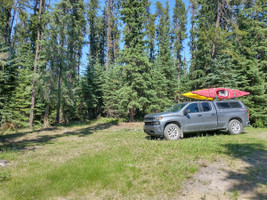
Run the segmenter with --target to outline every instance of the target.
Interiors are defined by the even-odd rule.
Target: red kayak
[[[233,89],[223,88],[210,88],[208,89],[199,90],[195,91],[192,91],[193,94],[195,94],[209,98],[227,99],[231,99],[247,95],[251,94],[248,92]]]

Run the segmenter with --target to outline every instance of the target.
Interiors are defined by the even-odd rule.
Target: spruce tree
[[[32,33],[37,35],[36,38],[36,40],[32,40],[33,44],[34,42],[36,47],[35,51],[34,62],[33,72],[32,89],[31,108],[30,110],[29,125],[31,129],[33,125],[34,113],[35,104],[36,92],[36,86],[38,71],[37,73],[38,67],[38,61],[40,46],[40,41],[42,32],[41,27],[41,20],[42,12],[44,11],[43,7],[45,7],[45,0],[39,0],[39,3],[36,0],[36,8],[38,3],[39,5],[38,12],[36,33],[35,31],[32,31]],[[34,36],[33,38],[35,38]]]
[[[9,97],[7,98],[2,111],[3,115],[3,119],[9,121],[13,123],[15,127],[20,128],[28,126],[29,117],[31,101],[31,89],[32,77],[33,55],[31,49],[30,43],[24,43],[22,38],[26,35],[23,34],[18,36],[21,38],[21,42],[19,42],[19,47],[16,51],[17,58],[14,64],[16,67],[17,74],[20,75],[13,79],[15,87],[9,94]],[[39,109],[40,104],[36,102],[36,114],[37,120],[40,116]]]
[[[104,66],[103,66],[97,61],[95,65],[91,67],[88,67],[84,78],[83,77],[82,86],[82,98],[86,105],[87,114],[87,118],[92,119],[96,118],[99,115],[103,112],[103,94],[104,74]]]
[[[177,89],[177,69],[174,64],[173,59],[171,52],[170,28],[169,7],[168,3],[166,1],[166,8],[164,8],[160,2],[157,2],[157,15],[159,22],[157,26],[157,35],[158,49],[158,53],[156,61],[156,65],[158,65],[158,69],[160,70],[164,77],[163,82],[165,82],[166,97],[169,100],[174,100],[175,93]],[[159,87],[164,88],[159,85],[155,87]]]
[[[191,22],[190,36],[190,40],[189,44],[190,48],[191,57],[194,61],[195,57],[196,43],[196,18],[199,6],[197,2],[197,0],[190,0],[190,7],[191,19],[190,24]],[[190,71],[193,71],[193,66],[191,66],[192,70],[191,68]],[[190,64],[193,65],[193,63]]]
[[[40,42],[40,46],[41,46],[39,63],[40,65],[40,77],[38,80],[37,88],[39,92],[39,96],[40,96],[45,105],[45,108],[43,112],[43,126],[48,127],[52,123],[56,122],[55,112],[57,103],[57,99],[56,93],[57,89],[57,85],[58,67],[57,69],[60,53],[58,46],[58,29],[56,21],[56,15],[54,10],[50,10],[52,11],[47,11],[43,18],[43,22],[48,25],[44,31],[42,39]],[[51,116],[52,112],[54,115],[53,117]]]
[[[152,89],[150,93],[149,94],[149,98],[151,103],[149,105],[146,109],[146,113],[154,113],[161,112],[163,111],[173,103],[174,95],[172,98],[168,98],[169,94],[168,95],[168,90],[165,89],[168,88],[168,82],[166,79],[166,77],[160,64],[156,63],[159,61],[157,59],[151,71],[151,77],[152,75],[151,81],[151,85]]]
[[[89,24],[89,49],[88,60],[89,62],[86,69],[86,73],[83,79],[82,90],[82,97],[86,103],[87,117],[91,119],[96,117],[102,114],[104,105],[103,100],[103,81],[105,60],[106,54],[107,31],[106,12],[104,8],[103,16],[100,16],[97,11],[100,8],[98,0],[94,0],[89,3],[88,7],[87,16]]]
[[[237,18],[238,28],[238,32],[245,33],[245,34],[236,35],[239,37],[234,41],[239,41],[238,43],[234,43],[234,49],[237,55],[235,61],[238,67],[240,76],[239,83],[239,87],[246,91],[249,91],[251,94],[244,99],[244,103],[248,106],[250,113],[250,119],[254,126],[261,127],[266,126],[267,117],[267,111],[266,106],[267,102],[265,77],[266,73],[263,69],[265,65],[266,61],[266,56],[264,44],[265,40],[263,35],[266,28],[265,28],[261,12],[254,9],[256,9],[260,7],[264,8],[264,5],[259,2],[245,2],[243,6],[244,8],[240,13],[239,11]]]
[[[68,19],[68,25],[67,30],[68,38],[67,40],[68,50],[69,72],[69,79],[70,85],[74,84],[73,86],[75,87],[75,82],[78,75],[79,78],[80,72],[80,68],[82,52],[83,45],[86,32],[86,28],[85,9],[86,9],[83,0],[71,0],[67,1],[69,4],[69,8],[71,8],[67,11]]]
[[[5,104],[3,108],[3,117],[4,121],[9,121],[13,123],[16,128],[19,128],[28,127],[28,121],[29,117],[28,117],[30,109],[31,95],[31,69],[30,67],[32,63],[30,63],[30,66],[26,66],[24,62],[24,68],[19,69],[18,72],[20,75],[16,80],[18,84],[14,91],[12,91],[11,95],[7,102]],[[26,56],[25,53],[24,56]]]
[[[175,2],[175,6],[173,10],[173,28],[172,30],[173,34],[174,48],[174,52],[176,59],[176,65],[179,70],[181,68],[183,63],[182,60],[181,52],[183,49],[183,41],[187,38],[186,31],[186,27],[187,19],[186,21],[187,15],[187,11],[183,2],[181,1],[183,0],[176,0]]]
[[[230,32],[232,13],[232,8],[230,4],[223,0],[212,1],[212,2],[204,0],[205,1],[199,1],[199,6],[198,13],[196,17],[197,28],[196,31],[197,41],[195,42],[196,46],[195,50],[193,42],[191,45],[194,51],[193,56],[191,61],[192,65],[190,70],[191,72],[190,76],[192,80],[192,89],[200,89],[207,86],[205,82],[205,77],[212,72],[214,61],[215,58],[219,62],[219,58],[223,58],[221,55],[226,53],[230,55],[232,54],[231,45],[232,33]]]
[[[3,108],[9,99],[11,93],[15,86],[15,83],[13,82],[15,79],[15,72],[14,66],[11,60],[10,59],[10,55],[8,50],[8,46],[6,46],[4,42],[3,37],[2,38],[0,34],[0,125],[2,121],[3,120],[4,121],[5,119],[2,119],[4,113],[3,112]]]
[[[30,92],[32,78],[32,74],[28,73],[33,69],[33,62],[34,58],[32,45],[28,42],[31,41],[31,32],[32,34],[31,24],[32,20],[27,13],[28,4],[23,1],[17,1],[18,8],[19,14],[16,16],[20,19],[16,21],[16,25],[11,39],[12,47],[11,49],[9,45],[9,56],[15,61],[8,68],[14,70],[11,80],[12,80],[12,84],[6,84],[10,89],[13,88],[9,93],[5,92],[6,96],[8,93],[8,98],[5,99],[5,104],[2,110],[4,120],[9,120],[9,121],[15,125],[15,127],[25,127],[26,123],[24,122],[29,121],[30,105],[31,105],[29,92]],[[40,110],[42,106],[41,106],[40,102],[36,102],[36,116],[39,120],[41,115]],[[12,28],[13,24],[12,19],[15,17],[12,15],[10,24]],[[12,14],[16,15],[15,10]]]
[[[107,28],[108,28],[106,18],[106,12],[104,8],[102,16],[99,16],[98,19],[97,27],[98,37],[98,59],[101,66],[106,66],[105,69],[109,68],[108,67],[107,62],[107,58],[106,58],[108,53],[107,52],[107,31],[108,33]],[[114,59],[113,59],[109,61],[112,62],[114,62]]]
[[[145,11],[147,6],[143,1],[139,0],[123,0],[122,3],[121,15],[122,15],[121,19],[125,25],[124,32],[124,36],[123,40],[125,44],[125,48],[121,51],[121,68],[123,72],[122,78],[123,84],[120,90],[121,96],[120,104],[122,105],[129,115],[130,121],[134,121],[136,113],[144,110],[146,106],[150,103],[149,98],[151,78],[150,73],[151,65],[147,56],[145,52],[145,44],[144,37],[146,34],[144,31]]]
[[[46,18],[47,28],[44,33],[43,40],[41,41],[40,62],[40,68],[41,72],[40,83],[47,86],[39,92],[46,105],[44,111],[44,125],[47,126],[48,124],[49,113],[54,113],[52,109],[56,109],[56,116],[54,120],[58,123],[61,121],[68,123],[70,120],[78,118],[77,111],[77,106],[80,96],[80,90],[79,81],[81,60],[85,34],[85,26],[86,22],[85,17],[85,6],[82,0],[64,0],[54,6],[52,10],[46,14]]]
[[[105,17],[107,22],[107,30],[106,39],[107,43],[106,48],[106,59],[105,68],[106,70],[110,67],[108,66],[116,63],[118,52],[119,44],[118,44],[120,36],[120,32],[118,28],[118,18],[120,3],[120,1],[110,0],[106,0],[105,13],[106,13]]]
[[[152,63],[154,63],[155,57],[156,47],[155,47],[156,29],[156,14],[152,14],[150,10],[150,8],[151,2],[148,2],[147,5],[146,9],[145,26],[147,34],[147,41],[148,51],[149,61]]]
[[[103,90],[104,112],[106,116],[111,117],[122,117],[126,119],[127,115],[124,108],[120,104],[122,98],[123,98],[121,94],[120,93],[120,89],[122,86],[123,82],[117,77],[121,77],[122,75],[121,69],[119,65],[112,65],[114,66],[109,66],[108,70],[104,73],[103,78],[104,78],[103,89]]]
[[[98,48],[97,27],[98,17],[99,17],[97,13],[99,9],[99,4],[98,0],[91,0],[88,5],[87,16],[88,21],[89,25],[89,65],[91,65],[93,66],[98,58]]]
[[[65,61],[66,66],[64,74],[68,77],[63,79],[62,85],[63,99],[62,112],[64,117],[64,121],[67,122],[73,119],[77,119],[78,118],[77,114],[76,105],[79,98],[79,94],[77,93],[79,86],[79,82],[81,57],[82,57],[81,53],[86,32],[85,25],[86,27],[85,12],[85,6],[82,0],[66,0],[65,5],[66,3],[66,9],[64,15],[66,18],[65,27],[66,33],[66,54],[67,58]]]
[[[1,39],[5,44],[10,46],[11,44],[11,36],[12,28],[14,21],[14,11],[16,6],[13,4],[16,3],[12,0],[1,0],[0,3],[0,31]]]
[[[233,88],[237,88],[238,84],[238,74],[236,65],[233,62],[230,56],[226,54],[221,54],[223,55],[218,55],[211,61],[211,65],[206,67],[209,72],[208,74],[204,79],[203,87],[222,87]]]
[[[173,30],[172,28],[173,38],[172,38],[174,45],[173,44],[174,50],[174,54],[175,58],[174,62],[176,67],[178,71],[178,93],[180,94],[180,79],[183,74],[184,76],[185,67],[187,67],[183,65],[182,57],[181,55],[183,48],[183,41],[187,38],[186,31],[187,15],[187,11],[184,4],[181,0],[176,0],[175,2],[175,6],[173,10]],[[178,100],[179,102],[179,98],[181,95],[178,95]]]

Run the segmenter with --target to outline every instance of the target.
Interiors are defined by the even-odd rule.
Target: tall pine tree
[[[156,63],[158,70],[163,74],[163,78],[162,82],[165,82],[166,87],[163,89],[166,90],[166,97],[170,104],[171,104],[174,99],[175,93],[177,89],[177,69],[174,64],[173,59],[171,52],[171,44],[170,35],[171,31],[170,28],[169,7],[168,2],[166,2],[166,8],[164,8],[162,4],[159,2],[157,2],[157,15],[159,23],[158,23],[156,31],[157,31],[158,54],[157,56]],[[158,85],[157,85],[156,87],[162,87]]]
[[[175,61],[175,65],[178,71],[178,97],[178,102],[181,96],[180,93],[181,93],[180,86],[180,82],[181,76],[185,74],[186,68],[182,59],[182,55],[181,54],[184,47],[183,45],[183,41],[187,38],[186,31],[187,15],[187,11],[185,8],[185,4],[181,1],[183,0],[176,0],[175,2],[175,6],[173,10],[173,31],[172,29],[173,34],[174,50]]]
[[[136,113],[144,110],[149,103],[149,98],[148,98],[150,91],[151,78],[150,73],[151,65],[147,56],[145,52],[145,44],[144,37],[146,34],[144,31],[145,11],[147,6],[143,1],[139,0],[123,0],[121,12],[122,18],[121,18],[125,25],[124,32],[124,36],[123,40],[125,44],[125,48],[121,51],[121,69],[123,70],[123,74],[122,78],[123,84],[120,91],[122,97],[120,103],[125,109],[129,114],[130,121],[134,121]]]

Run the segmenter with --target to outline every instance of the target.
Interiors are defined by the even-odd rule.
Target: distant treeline
[[[106,0],[102,3],[97,0],[63,0],[54,2],[49,0],[0,0],[0,124],[10,123],[17,128],[40,125],[47,126],[58,123],[66,123],[76,120],[87,120],[102,116],[127,118],[131,121],[141,119],[147,113],[162,111],[176,102],[189,101],[180,94],[188,91],[211,87],[227,87],[247,91],[252,94],[242,99],[249,109],[251,120],[255,127],[267,126],[267,97],[266,93],[267,61],[267,22],[266,15],[267,9],[265,0],[190,0],[190,5],[187,10],[182,0],[176,0],[171,13],[168,1],[164,4],[158,2],[153,6],[149,0]],[[184,47],[186,38],[189,38],[191,58],[189,62],[181,55]],[[187,30],[187,23],[190,23],[191,30]],[[186,22],[190,11],[190,22]],[[86,69],[84,73],[80,73],[82,69]],[[86,60],[86,66],[82,67]]]

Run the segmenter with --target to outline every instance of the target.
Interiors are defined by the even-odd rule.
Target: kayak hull
[[[194,91],[191,92],[194,94],[208,98],[211,98],[216,99],[214,98],[223,99],[231,99],[247,95],[251,94],[248,92],[243,91],[239,90],[224,88],[208,88],[210,89],[206,89]]]

